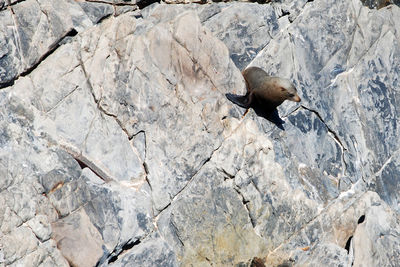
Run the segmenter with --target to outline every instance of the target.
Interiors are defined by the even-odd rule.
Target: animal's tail
[[[236,104],[243,108],[249,108],[248,100],[248,96],[247,94],[243,96],[231,94],[232,93],[227,93],[226,96],[229,100],[235,104]]]

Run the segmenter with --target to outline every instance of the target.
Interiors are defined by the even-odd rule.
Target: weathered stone
[[[120,3],[95,1],[74,1],[70,0],[57,2],[46,0],[26,0],[22,1],[0,1],[0,88],[13,84],[15,80],[18,76],[27,74],[61,43],[70,36],[82,31],[114,13],[120,14],[137,9],[136,2],[128,3],[122,0]],[[2,7],[5,7],[12,4],[9,8],[2,10]],[[117,8],[113,4],[118,4]]]
[[[74,266],[95,266],[103,253],[102,246],[103,244],[102,239],[100,234],[93,224],[91,223],[89,218],[83,209],[80,209],[69,216],[52,224],[53,232],[53,237],[57,243],[58,247],[66,259]]]
[[[57,4],[47,0],[25,0],[0,10],[0,85],[0,122],[0,263],[15,266],[68,266],[67,259],[72,265],[209,266],[213,265],[250,266],[256,257],[267,266],[391,266],[399,256],[399,156],[398,129],[397,125],[399,94],[399,47],[400,8],[394,5],[377,10],[370,10],[357,0],[323,1],[273,1],[269,4],[243,3],[224,3],[177,5],[154,4],[133,12],[136,2],[83,2],[67,1]],[[281,121],[261,118],[251,109],[247,112],[227,101],[225,93],[245,93],[245,85],[239,71],[250,64],[260,66],[272,75],[284,76],[294,82],[302,99],[301,103],[283,103],[278,109]]]
[[[38,248],[24,257],[10,264],[10,266],[24,266],[28,267],[41,266],[70,266],[66,260],[62,255],[57,248],[55,241],[50,239],[44,243],[40,243]]]
[[[400,252],[395,248],[400,246],[400,230],[399,223],[400,221],[398,215],[389,210],[385,203],[375,202],[366,212],[362,221],[360,219],[352,240],[352,247],[354,258],[353,266],[392,266],[397,264],[397,260],[400,256]],[[375,255],[379,255],[379,257],[373,256]]]
[[[26,223],[40,241],[43,242],[47,241],[50,237],[52,230],[49,223],[48,218],[44,215],[37,215],[30,220]]]
[[[110,266],[125,266],[129,265],[146,266],[179,266],[174,253],[166,241],[162,239],[159,235],[153,234],[149,238],[137,243],[130,245],[129,252],[125,254],[116,260],[111,262]]]
[[[243,3],[221,3],[210,5],[180,5],[176,6],[172,5],[158,5],[144,12],[144,17],[158,22],[163,21],[167,21],[188,9],[196,11],[203,25],[212,31],[214,35],[227,44],[231,58],[239,69],[242,70],[251,62],[260,51],[280,30],[280,26],[277,15],[274,8],[270,5],[263,5]]]
[[[17,260],[18,260],[33,252],[37,248],[38,242],[35,236],[29,228],[25,226],[21,226],[14,229],[8,234],[0,237],[0,246],[3,251],[5,260],[5,264],[10,264]]]

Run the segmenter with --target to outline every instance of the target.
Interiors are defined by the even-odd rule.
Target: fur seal
[[[301,101],[300,97],[298,96],[297,91],[293,84],[288,79],[269,76],[263,69],[256,67],[250,67],[241,72],[246,82],[247,92],[245,96],[241,96],[228,93],[226,96],[232,102],[246,109],[257,106],[267,112],[271,112],[286,100],[297,102]]]

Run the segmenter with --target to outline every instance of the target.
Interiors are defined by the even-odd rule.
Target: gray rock
[[[48,220],[47,216],[43,215],[39,215],[32,218],[32,219],[27,222],[27,224],[32,230],[36,237],[42,242],[49,240],[52,230],[48,221]]]
[[[29,228],[24,226],[20,226],[20,227],[13,229],[9,234],[5,235],[0,238],[0,243],[3,250],[4,255],[5,259],[5,264],[10,264],[17,260],[18,260],[31,253],[35,251],[36,247],[38,246],[38,242],[35,236]]]
[[[112,14],[120,14],[137,9],[136,1],[129,2],[125,1],[121,1],[117,3],[113,1],[107,2],[86,1],[80,2],[69,0],[57,3],[47,0],[40,0],[10,1],[0,1],[0,88],[11,85],[20,76],[25,76],[62,43],[69,38],[104,19]]]
[[[399,247],[400,239],[400,231],[398,214],[395,214],[387,208],[387,206],[383,203],[375,203],[366,211],[364,221],[359,223],[353,237],[352,247],[354,255],[354,259],[353,266],[395,266],[398,264],[396,259],[400,257],[399,251],[392,248]],[[378,257],[371,256],[377,254],[381,255]]]
[[[125,266],[129,265],[138,266],[179,266],[174,252],[173,251],[166,241],[162,239],[159,235],[153,234],[148,238],[142,241],[134,243],[129,245],[126,249],[130,250],[120,258],[116,259],[110,262],[109,266]]]
[[[228,45],[230,56],[239,69],[243,70],[270,41],[280,30],[280,26],[277,15],[274,8],[270,5],[263,5],[243,3],[220,3],[209,5],[161,5],[155,6],[147,11],[145,11],[143,16],[147,19],[154,19],[159,22],[171,19],[180,13],[188,9],[196,11],[203,25],[212,31],[214,35]]]
[[[254,257],[270,266],[395,266],[400,255],[399,244],[399,149],[397,124],[399,95],[399,45],[400,9],[395,5],[372,11],[358,1],[275,1],[271,4],[241,3],[225,3],[177,5],[154,4],[140,11],[134,11],[136,2],[85,2],[65,1],[57,5],[52,2],[26,0],[0,10],[0,83],[3,88],[0,94],[0,265],[25,266],[106,266],[110,265],[171,266],[250,266]],[[224,93],[245,93],[245,85],[239,70],[249,65],[258,65],[271,74],[289,78],[296,84],[302,103],[285,103],[278,108],[280,120],[268,120],[251,110],[247,112],[228,101]]]

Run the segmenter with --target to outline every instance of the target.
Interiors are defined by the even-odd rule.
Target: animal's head
[[[287,79],[283,78],[279,78],[279,82],[277,84],[279,87],[279,89],[284,98],[285,99],[296,102],[300,102],[301,100],[302,99],[298,96],[297,91],[294,85]]]

